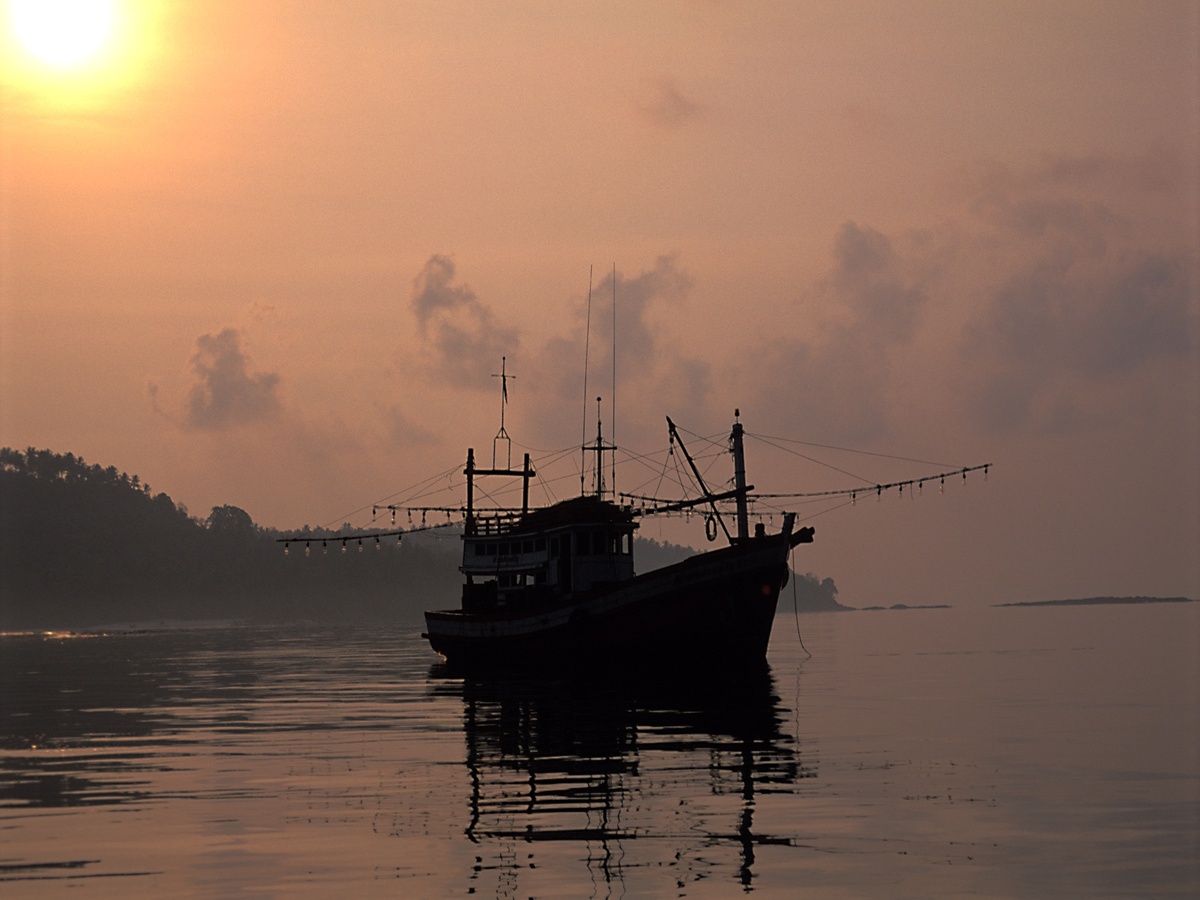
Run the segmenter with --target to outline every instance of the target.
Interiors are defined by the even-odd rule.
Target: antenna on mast
[[[581,432],[581,447],[585,448],[581,458],[580,475],[580,491],[581,497],[585,492],[586,450],[587,433],[588,399],[587,381],[588,377],[588,361],[590,346],[590,325],[592,290],[593,267],[589,264],[589,279],[587,299],[587,314],[585,330],[585,354],[583,380],[583,410]]]
[[[616,492],[616,444],[615,433],[616,411],[617,352],[617,330],[616,307],[617,279],[616,266],[614,260],[612,274],[612,392],[610,401],[611,407],[611,440],[613,445],[611,488],[615,498]]]
[[[516,377],[507,375],[506,368],[506,357],[502,355],[502,372],[493,376],[501,379],[502,391],[501,407],[500,428],[493,440],[493,449],[492,466],[496,469],[496,446],[498,442],[505,441],[507,450],[506,467],[511,469],[511,440],[506,432],[505,423],[505,408],[508,400],[507,391],[507,379]]]

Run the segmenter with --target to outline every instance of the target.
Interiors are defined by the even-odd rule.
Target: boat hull
[[[621,668],[692,662],[706,665],[764,663],[780,589],[787,581],[788,536],[783,534],[760,538],[699,555],[672,566],[580,594],[563,603],[526,612],[475,614],[453,611],[426,612],[427,636],[434,649],[454,667],[539,668],[579,665]]]

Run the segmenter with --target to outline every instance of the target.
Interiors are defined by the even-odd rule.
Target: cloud
[[[924,290],[906,281],[901,272],[901,264],[888,237],[874,229],[846,221],[839,229],[834,242],[835,267],[825,289],[854,316],[839,339],[857,344],[865,342],[881,349],[891,344],[906,343],[911,340],[920,309],[927,297]]]
[[[1068,369],[1090,377],[1118,376],[1158,358],[1183,358],[1191,350],[1194,321],[1188,308],[1191,286],[1183,261],[1158,254],[1138,254],[1128,258],[1101,261],[1104,265],[1038,266],[1012,276],[992,293],[985,311],[967,328],[965,347],[968,354],[990,349],[1013,365],[1027,366],[1045,372]]]
[[[196,429],[213,430],[267,420],[276,416],[281,408],[278,394],[279,376],[274,372],[253,372],[248,356],[242,351],[240,332],[228,327],[215,334],[204,334],[197,339],[197,349],[190,362],[197,379],[187,396],[184,419],[185,426]]]
[[[617,329],[616,348],[618,369],[633,374],[652,366],[657,356],[656,328],[652,321],[654,309],[661,304],[681,306],[692,287],[692,278],[679,267],[677,257],[673,255],[661,255],[656,259],[653,267],[631,278],[622,277],[619,273],[609,273],[595,289],[593,300],[611,298],[614,292],[613,281],[616,277]],[[610,323],[597,316],[597,330],[608,343],[608,353],[612,353],[612,329]]]
[[[411,307],[417,319],[420,333],[432,354],[434,372],[441,379],[452,384],[483,389],[491,386],[490,374],[496,369],[502,356],[513,356],[520,345],[517,328],[500,326],[491,311],[467,284],[455,284],[456,271],[454,261],[445,255],[433,255],[413,281]]]
[[[1067,413],[1095,403],[1109,389],[1134,380],[1160,366],[1186,361],[1197,353],[1197,318],[1188,306],[1195,290],[1188,261],[1179,257],[1146,252],[1075,260],[1068,264],[1041,265],[1033,261],[990,291],[984,307],[965,327],[960,352],[977,374],[971,399],[979,415],[992,427],[1002,431],[1028,424],[1042,431],[1082,425],[1086,417]]]
[[[653,123],[661,127],[672,128],[680,127],[696,117],[700,111],[699,105],[684,94],[673,79],[664,77],[645,81],[643,87],[643,95],[638,102],[640,112]]]
[[[1031,428],[1038,432],[1074,429],[1128,414],[1146,392],[1146,380],[1161,376],[1162,371],[1197,359],[1199,325],[1195,309],[1197,257],[1194,249],[1172,247],[1169,242],[1146,235],[1133,207],[1162,195],[1175,169],[1153,154],[1142,160],[1048,158],[1022,172],[994,171],[981,181],[972,207],[979,220],[969,224],[998,248],[980,294],[981,302],[963,327],[960,354],[970,373],[965,397],[976,417],[995,431]],[[1134,200],[1118,209],[1107,199],[1114,183]]]
[[[758,389],[763,395],[757,402],[765,409],[787,410],[787,416],[803,422],[806,433],[827,440],[858,444],[872,441],[888,429],[892,387],[901,352],[911,344],[929,295],[926,287],[909,270],[911,263],[897,252],[892,238],[870,227],[846,221],[834,235],[831,271],[816,283],[807,301],[797,308],[804,316],[803,337],[766,338],[755,351],[755,378],[766,372],[773,373],[769,382]],[[781,311],[780,330],[786,332],[795,313]],[[822,328],[815,323],[819,312],[828,320]],[[743,385],[743,397],[756,388]]]
[[[577,307],[574,333],[548,340],[538,353],[542,370],[556,376],[545,383],[555,394],[547,403],[574,405],[582,399],[585,353],[589,362],[589,404],[600,394],[611,401],[611,367],[613,363],[613,313],[614,277],[616,301],[616,363],[622,428],[628,436],[640,410],[658,428],[664,411],[675,410],[681,417],[701,403],[711,384],[710,364],[681,351],[688,328],[688,301],[693,281],[673,254],[659,255],[651,267],[632,277],[610,271],[592,290],[591,333],[585,343],[588,309],[582,297]],[[638,409],[647,399],[653,399],[654,410]],[[589,406],[588,421],[594,420],[594,406]]]

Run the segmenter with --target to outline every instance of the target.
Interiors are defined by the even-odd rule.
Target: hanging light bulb
[[[348,551],[347,544],[345,540],[342,541],[341,550],[342,554],[346,554]]]
[[[362,542],[361,537],[357,542],[357,552],[362,553],[364,548]]]
[[[917,481],[918,492],[917,490],[918,495],[923,495],[923,487],[924,479]]]
[[[988,479],[988,472],[991,465],[985,465],[983,469],[983,476],[985,483]]]
[[[323,555],[327,555],[327,542],[324,540],[322,540],[322,549]]]
[[[851,505],[856,507],[856,491],[851,491]]]
[[[379,536],[375,536],[375,550],[377,551],[381,550],[381,544]]]
[[[287,542],[284,542],[284,547],[283,549],[285,557],[289,555],[289,546]]]
[[[396,511],[393,506],[391,509],[391,525],[394,527],[396,524]]]
[[[306,541],[305,548],[305,554],[306,558],[310,557],[311,553],[311,548],[309,542]]]
[[[944,487],[945,477],[944,475],[940,477],[939,494],[944,494]]]

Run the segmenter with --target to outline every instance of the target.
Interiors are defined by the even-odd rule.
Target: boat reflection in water
[[[816,763],[784,729],[788,712],[780,703],[768,665],[750,671],[673,681],[669,672],[647,677],[578,674],[565,678],[527,676],[451,679],[449,671],[434,666],[437,692],[461,693],[470,788],[467,838],[481,846],[472,880],[483,880],[489,870],[499,872],[498,895],[515,890],[517,878],[535,878],[540,858],[562,854],[585,861],[593,879],[622,884],[631,866],[673,867],[677,887],[702,878],[732,879],[748,888],[755,876],[756,853],[766,846],[791,846],[792,838],[772,834],[754,819],[768,793],[795,793],[798,781],[816,776]]]

